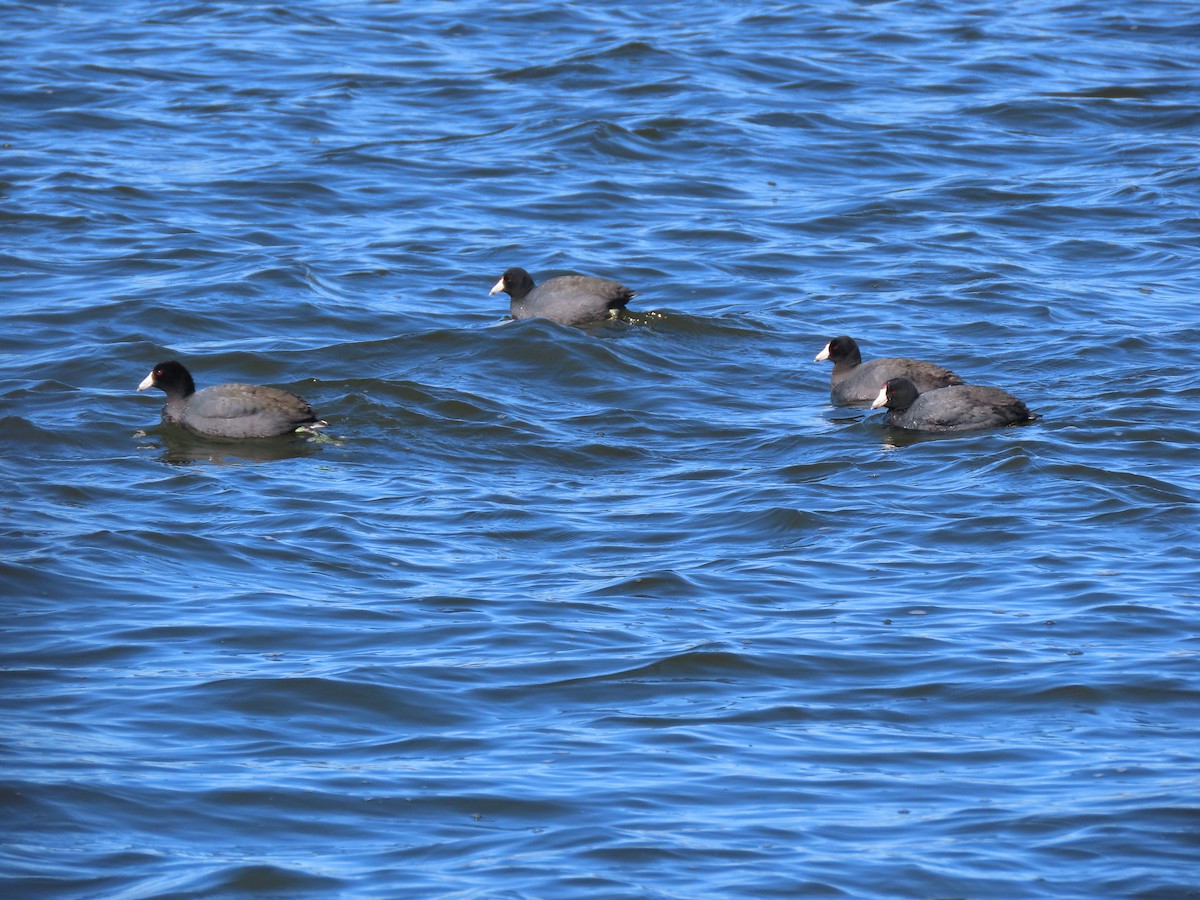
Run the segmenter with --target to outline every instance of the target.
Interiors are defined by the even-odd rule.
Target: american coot
[[[272,387],[233,383],[209,387],[197,392],[191,375],[183,365],[175,360],[157,364],[138,387],[138,392],[155,386],[166,393],[167,403],[163,410],[163,420],[209,436],[232,438],[256,438],[277,436],[296,431],[311,431],[328,424],[318,419],[308,403],[294,394]]]
[[[515,318],[546,318],[565,325],[581,325],[611,317],[623,309],[636,293],[616,281],[587,276],[574,275],[553,277],[537,287],[527,271],[514,266],[505,271],[488,295],[493,295],[502,291],[510,294],[510,314]]]
[[[860,350],[855,340],[847,335],[832,338],[815,357],[815,361],[832,360],[834,364],[830,384],[832,401],[842,403],[874,400],[885,382],[893,378],[905,377],[913,381],[921,392],[963,383],[963,379],[944,367],[929,362],[905,358],[879,358],[863,364]]]
[[[997,388],[975,385],[954,385],[921,393],[909,378],[900,377],[888,380],[872,404],[872,409],[888,407],[887,424],[904,429],[935,432],[958,431],[996,427],[1031,421],[1036,418],[1022,401]]]

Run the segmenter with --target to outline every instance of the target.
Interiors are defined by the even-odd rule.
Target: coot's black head
[[[878,396],[872,403],[872,409],[877,409],[885,406],[892,410],[898,411],[908,409],[917,398],[919,393],[914,383],[909,378],[899,377],[888,380],[883,386]]]
[[[195,392],[195,386],[192,377],[185,367],[177,361],[172,360],[158,363],[138,386],[138,392],[156,386],[169,396],[189,396]]]
[[[831,339],[820,353],[815,357],[815,361],[830,360],[836,364],[846,360],[856,364],[861,361],[861,353],[855,340],[851,337],[842,335]]]
[[[534,281],[527,271],[519,267],[513,267],[506,270],[498,281],[489,292],[489,296],[502,291],[508,294],[512,300],[517,301],[525,297],[534,287]]]

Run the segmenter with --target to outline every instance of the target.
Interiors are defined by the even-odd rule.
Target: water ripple
[[[8,53],[0,274],[9,313],[0,351],[0,582],[8,623],[5,805],[21,833],[3,849],[6,895],[685,896],[933,896],[1184,895],[1192,886],[1196,591],[1195,302],[1195,28],[1172,4],[922,8],[845,2],[772,8],[324,4],[320,9],[135,0],[115,6],[9,10],[0,44]],[[945,437],[898,432],[866,408],[830,406],[822,345],[847,332],[872,356],[926,357],[1023,397],[1042,417],[1029,426]],[[201,383],[269,383],[304,395],[330,424],[324,438],[237,443],[208,440],[159,423],[162,398],[134,390],[155,361],[182,358]],[[639,292],[626,319],[582,329],[508,317],[489,287],[513,264],[543,279],[575,271],[620,279]]]

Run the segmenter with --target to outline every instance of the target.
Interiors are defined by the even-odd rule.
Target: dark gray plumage
[[[229,438],[256,438],[277,436],[300,430],[310,431],[328,424],[319,420],[307,402],[294,394],[272,387],[232,383],[209,387],[197,392],[191,375],[183,365],[176,361],[168,361],[157,364],[138,387],[139,392],[154,386],[164,391],[168,400],[161,413],[165,422],[181,426],[204,435]]]
[[[1022,401],[998,388],[975,385],[954,385],[920,393],[911,380],[902,377],[887,380],[872,404],[872,408],[888,407],[887,423],[898,428],[935,432],[958,431],[997,427],[1031,421],[1036,418]]]
[[[880,358],[863,363],[860,350],[855,340],[848,336],[839,336],[830,340],[822,351],[816,355],[815,361],[832,360],[834,364],[830,382],[831,398],[834,402],[843,403],[874,400],[885,382],[891,379],[903,377],[911,380],[921,392],[964,383],[962,378],[942,366],[926,361],[904,358]]]
[[[502,291],[510,294],[510,314],[515,318],[546,318],[562,324],[578,326],[611,317],[623,309],[636,293],[618,282],[589,276],[574,275],[554,277],[537,286],[527,271],[518,267],[507,269],[488,294],[493,295]]]

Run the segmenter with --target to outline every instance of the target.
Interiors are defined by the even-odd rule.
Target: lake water
[[[5,327],[0,337],[0,578],[4,615],[0,891],[6,898],[393,897],[1185,897],[1200,894],[1200,646],[1198,620],[1200,171],[1200,16],[1185,4],[1161,2],[552,4],[87,1],[0,6],[0,281]],[[870,410],[829,405],[829,366],[812,357],[836,334],[856,336],[866,355],[928,358],[1023,398],[1042,418],[1029,425],[935,439],[892,431]],[[325,438],[220,444],[161,426],[162,394],[134,390],[156,361],[182,359],[202,386],[231,381],[274,384],[304,395],[330,424]],[[487,291],[514,264],[542,278],[574,271],[618,279],[639,292],[628,320],[581,329],[507,317],[507,298]]]

